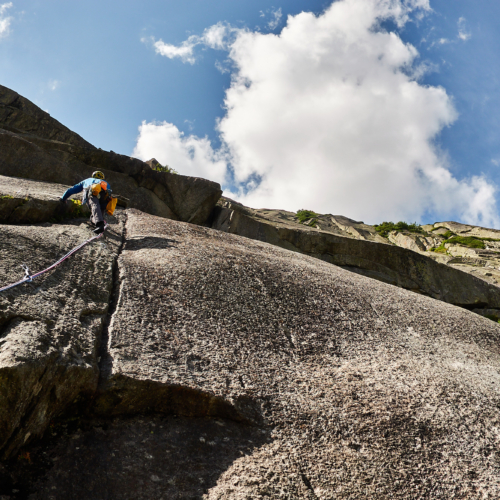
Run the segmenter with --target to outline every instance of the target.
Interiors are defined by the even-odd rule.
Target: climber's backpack
[[[92,184],[90,187],[91,192],[93,196],[99,197],[100,192],[102,191],[106,191],[108,187],[108,183],[104,181],[100,181],[100,182]]]
[[[110,198],[106,207],[106,211],[109,215],[113,215],[114,212],[117,204],[117,198],[111,197]]]

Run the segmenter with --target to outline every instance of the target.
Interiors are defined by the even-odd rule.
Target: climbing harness
[[[96,236],[95,236],[83,242],[74,248],[60,259],[52,265],[46,269],[39,272],[35,274],[31,275],[28,266],[24,264],[22,266],[25,272],[25,277],[21,280],[17,282],[7,286],[0,288],[0,292],[8,290],[24,283],[31,282],[36,278],[45,273],[53,269],[79,250],[89,243],[100,238],[104,235],[104,232]],[[104,230],[108,229],[107,228],[107,224],[105,222]]]

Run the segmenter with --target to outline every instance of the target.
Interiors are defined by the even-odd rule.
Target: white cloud
[[[467,32],[466,27],[466,20],[464,17],[460,17],[457,24],[458,24],[458,38],[464,41],[470,40],[471,36],[470,32]]]
[[[7,10],[7,9],[12,8],[13,4],[12,2],[7,2],[9,3],[0,4],[0,16],[3,16]]]
[[[205,30],[202,36],[192,35],[178,46],[166,43],[161,39],[157,41],[153,38],[143,38],[140,40],[144,43],[152,42],[156,52],[157,53],[170,59],[179,58],[185,63],[195,64],[196,60],[194,50],[196,46],[201,45],[217,50],[228,50],[231,43],[235,35],[242,30],[234,28],[229,25],[220,22]]]
[[[271,21],[268,22],[268,27],[272,30],[273,30],[278,26],[280,21],[282,17],[282,9],[280,8],[275,11],[271,12],[272,17]]]
[[[171,59],[178,58],[187,63],[194,64],[195,60],[193,51],[195,46],[196,46],[198,37],[194,36],[191,36],[179,46],[177,46],[163,42],[161,39],[157,41],[145,38],[141,39],[144,44],[151,40],[155,49],[156,53]]]
[[[221,154],[213,151],[210,142],[207,138],[200,138],[191,135],[187,137],[174,125],[168,122],[152,123],[143,122],[139,128],[139,135],[136,146],[133,152],[133,156],[146,161],[154,157],[163,165],[168,165],[184,175],[208,178],[223,184],[225,180],[227,165]]]
[[[10,26],[12,18],[5,16],[6,11],[13,6],[12,2],[0,4],[0,39],[8,35],[10,30]]]
[[[206,138],[185,137],[171,124],[142,124],[135,154],[146,160],[153,156],[184,174],[206,177],[224,183],[226,167],[234,174],[233,194],[239,201],[254,207],[282,208],[292,210],[307,208],[323,213],[341,214],[371,223],[387,220],[425,221],[426,214],[431,213],[443,219],[454,218],[466,222],[498,227],[500,223],[495,204],[496,187],[481,176],[460,180],[452,175],[446,155],[435,147],[434,141],[443,128],[451,125],[458,116],[444,88],[419,85],[417,78],[422,70],[416,63],[418,52],[412,45],[404,43],[397,34],[380,29],[380,21],[391,19],[401,27],[407,22],[413,9],[430,10],[427,0],[337,0],[320,17],[306,12],[288,18],[287,25],[279,35],[239,30],[226,42],[232,64],[232,81],[225,97],[226,115],[217,123],[223,149],[215,152]]]
[[[231,26],[219,22],[219,23],[208,28],[204,32],[202,36],[199,40],[201,43],[213,49],[220,50],[227,50],[229,46],[231,34],[238,32],[239,30],[231,27]]]
[[[500,158],[492,158],[491,161],[492,164],[496,166],[500,166]]]
[[[224,61],[222,64],[219,60],[216,60],[215,65],[216,69],[222,74],[229,73],[231,70],[230,66],[228,64],[227,65],[228,61]]]

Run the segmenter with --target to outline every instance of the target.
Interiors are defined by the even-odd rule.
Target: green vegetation
[[[2,195],[1,197],[0,195],[0,199],[13,199],[15,198],[11,195]]]
[[[152,169],[159,172],[165,172],[167,173],[178,174],[178,172],[176,170],[172,168],[167,165],[163,166],[159,163],[157,163]]]
[[[416,223],[408,223],[400,221],[396,223],[390,222],[384,222],[378,225],[374,225],[375,229],[382,237],[387,238],[389,233],[392,231],[398,231],[396,232],[407,231],[417,233],[424,233],[424,231],[420,225]]]
[[[447,237],[449,234],[454,235],[444,240],[438,247],[430,249],[431,251],[443,253],[446,253],[445,243],[454,243],[465,246],[471,248],[485,249],[484,239],[470,236],[468,237],[457,236],[449,231],[442,236]]]
[[[431,251],[435,252],[442,253],[446,254],[447,252],[445,247],[444,246],[444,241],[440,246],[428,249]]]
[[[446,239],[448,239],[457,235],[451,231],[450,232],[449,230],[445,232],[442,236]]]
[[[485,245],[483,239],[478,238],[474,237],[468,237],[454,236],[444,241],[447,243],[455,243],[472,248],[477,248],[484,249]]]
[[[300,210],[296,212],[296,216],[298,219],[299,223],[303,224],[307,221],[310,220],[307,225],[310,226],[314,226],[317,222],[317,218],[319,215],[313,211],[311,210],[300,209]]]

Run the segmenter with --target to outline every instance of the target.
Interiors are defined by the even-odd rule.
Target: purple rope
[[[76,252],[82,248],[89,243],[100,238],[104,235],[104,232],[87,240],[80,244],[74,248],[55,263],[46,269],[32,275],[30,275],[28,267],[24,265],[22,267],[24,268],[26,276],[21,280],[17,282],[7,286],[0,288],[0,292],[8,290],[22,284],[26,282],[30,282],[34,279],[47,272],[53,269],[59,265]],[[107,224],[105,224],[104,229],[105,231],[107,228]]]

